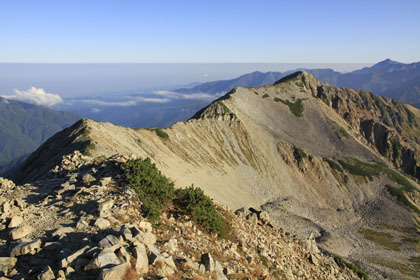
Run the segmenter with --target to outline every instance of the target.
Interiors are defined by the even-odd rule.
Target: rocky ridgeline
[[[273,229],[265,212],[240,209],[233,213],[225,209],[219,208],[233,225],[229,237],[222,239],[203,231],[186,216],[175,217],[164,213],[159,226],[154,227],[141,216],[141,203],[134,191],[125,187],[121,165],[130,158],[121,156],[99,159],[88,158],[77,151],[64,157],[60,165],[51,170],[47,179],[20,186],[0,177],[0,279],[218,279],[358,279],[353,272],[337,264],[332,257],[320,253],[313,238],[301,241],[280,229]]]

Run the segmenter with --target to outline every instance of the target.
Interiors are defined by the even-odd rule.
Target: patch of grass
[[[399,158],[401,155],[401,147],[402,147],[400,142],[397,140],[393,140],[392,143],[393,154],[394,158]]]
[[[253,91],[255,95],[259,95],[259,93],[255,91]]]
[[[86,147],[84,151],[84,155],[88,156],[92,156],[92,151],[93,151],[95,147],[95,143],[94,142],[90,142],[90,144]]]
[[[382,173],[386,174],[389,179],[403,186],[405,191],[409,191],[410,192],[418,189],[414,185],[409,182],[408,179],[403,176],[394,170],[391,169],[384,164],[375,162],[376,163],[366,163],[354,158],[346,158],[346,160],[339,160],[339,162],[343,168],[353,175],[367,177],[371,180],[373,180],[373,177],[378,177]]]
[[[282,99],[281,99],[277,97],[275,97],[274,100],[276,102],[281,102]]]
[[[387,168],[386,173],[391,180],[403,186],[404,186],[404,191],[411,192],[416,190],[416,187],[409,182],[408,179],[403,176],[397,172],[393,170]]]
[[[217,212],[216,207],[210,198],[200,189],[193,186],[193,185],[187,188],[176,190],[175,194],[176,196],[175,203],[189,215],[192,216],[193,221],[200,225],[205,229],[211,232],[220,233],[223,228],[223,224],[224,220],[222,216]]]
[[[258,254],[262,264],[266,267],[269,268],[271,267],[271,264],[269,260],[264,256],[260,254]]]
[[[350,134],[342,127],[341,126],[338,132],[339,136],[341,136],[347,139],[350,137]]]
[[[378,265],[386,267],[395,270],[399,271],[400,273],[418,278],[420,277],[420,265],[414,263],[411,265],[395,262],[381,259],[373,258],[368,258],[368,262],[369,261]]]
[[[418,208],[410,202],[407,198],[404,193],[404,189],[394,187],[390,185],[387,185],[385,186],[390,194],[394,196],[401,202],[416,212],[420,214],[420,209]]]
[[[228,239],[230,230],[230,225],[223,216],[218,213],[215,205],[209,197],[199,188],[193,186],[183,189],[179,189],[175,191],[173,183],[159,171],[155,164],[151,162],[150,158],[142,159],[130,160],[122,167],[126,172],[126,179],[129,187],[135,190],[142,204],[142,211],[144,216],[153,222],[158,223],[159,218],[165,208],[176,206],[180,213],[184,213],[192,217],[192,220],[206,230],[210,232],[218,233],[220,237]]]
[[[334,161],[324,157],[323,160],[323,161],[327,162],[330,167],[331,168],[338,171],[342,173],[344,172],[343,168],[339,164]]]
[[[298,81],[297,83],[296,81],[296,85],[301,88],[304,88],[304,85],[302,81]]]
[[[300,162],[303,159],[308,157],[308,156],[302,149],[295,147],[294,148],[294,156],[296,159],[296,160]]]
[[[224,113],[230,113],[231,111],[222,101],[218,101],[217,104],[221,106],[223,109]]]
[[[371,229],[362,229],[358,231],[364,236],[364,238],[373,242],[388,249],[396,251],[400,251],[400,244],[396,242],[393,242],[393,237],[391,234],[383,232],[379,232]]]
[[[360,279],[367,280],[369,280],[369,276],[355,264],[345,261],[343,258],[337,255],[333,255],[334,257],[335,262],[340,266],[342,267],[346,267],[350,269],[356,273]]]
[[[165,205],[174,198],[174,186],[157,168],[155,164],[151,162],[150,158],[143,159],[129,160],[123,167],[126,172],[126,179],[128,183],[128,187],[132,188],[137,194],[140,200],[143,204],[142,209],[143,215],[152,221],[158,220],[163,210],[163,205]]]
[[[169,138],[169,135],[165,132],[162,130],[158,128],[154,129],[154,130],[157,136],[161,137],[159,138],[163,138],[165,139]]]
[[[295,102],[290,102],[289,100],[285,100],[278,98],[278,101],[276,102],[280,102],[288,106],[290,111],[297,117],[302,117],[304,109],[303,100],[306,100],[304,99],[298,98]]]
[[[269,94],[265,94],[264,93],[263,98],[268,98],[269,96]]]
[[[415,263],[420,264],[420,256],[413,256],[409,258],[409,261]]]
[[[89,134],[91,130],[91,129],[90,127],[86,127],[83,129],[82,136],[82,137],[87,138],[89,138]]]

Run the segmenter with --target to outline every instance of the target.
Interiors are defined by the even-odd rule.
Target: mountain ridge
[[[416,90],[420,85],[417,81],[420,76],[420,62],[405,64],[387,59],[372,66],[346,73],[340,73],[330,69],[298,69],[294,71],[280,72],[272,72],[262,73],[257,71],[249,74],[245,74],[235,79],[205,83],[189,89],[176,89],[175,92],[182,92],[195,93],[199,92],[210,93],[216,93],[227,92],[236,87],[250,87],[273,84],[275,82],[269,77],[273,76],[278,77],[278,80],[287,75],[298,70],[304,70],[313,75],[322,82],[330,84],[334,86],[357,89],[361,89],[385,96],[394,98],[404,103],[410,104],[418,107],[420,94],[418,89]],[[254,73],[258,74],[254,78]],[[254,81],[249,83],[246,81]]]
[[[237,88],[198,112],[195,117],[184,123],[177,123],[169,128],[160,130],[144,129],[131,129],[84,119],[71,128],[56,135],[57,139],[45,142],[26,162],[26,171],[22,168],[14,173],[15,179],[28,182],[54,176],[56,162],[47,160],[61,157],[56,151],[63,148],[72,151],[77,147],[94,158],[122,154],[151,159],[162,172],[179,186],[194,184],[202,188],[211,197],[232,209],[243,207],[263,207],[269,214],[274,226],[284,228],[301,237],[307,237],[311,232],[317,238],[322,249],[354,260],[376,279],[382,279],[390,276],[408,279],[414,277],[379,264],[377,262],[402,262],[405,256],[413,256],[413,245],[399,241],[397,250],[387,250],[372,241],[367,233],[372,231],[392,236],[396,240],[402,240],[403,233],[400,228],[417,229],[417,223],[420,198],[416,179],[399,172],[403,169],[414,176],[418,176],[418,162],[419,124],[418,113],[398,102],[363,91],[335,87],[321,83],[310,74],[300,71],[282,79],[273,85],[250,88]],[[390,193],[398,192],[410,203],[404,204]],[[406,269],[415,267],[415,263],[409,262]],[[42,167],[43,162],[49,162],[48,166]],[[397,138],[400,144],[393,144]],[[72,135],[71,140],[65,135]]]

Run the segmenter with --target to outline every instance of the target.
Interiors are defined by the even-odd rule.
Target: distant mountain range
[[[5,174],[24,160],[28,154],[32,152],[47,139],[57,132],[72,124],[80,118],[75,114],[68,112],[63,112],[52,110],[43,106],[39,106],[25,103],[0,97],[0,174]]]
[[[403,103],[407,103],[420,108],[420,62],[408,64],[398,62],[387,59],[372,66],[368,67],[348,73],[340,73],[330,69],[303,69],[322,82],[330,84],[334,86],[365,90],[387,97],[393,98]],[[289,71],[283,73],[279,72],[270,72],[264,73],[256,71],[252,73],[246,74],[234,79],[228,80],[209,82],[190,88],[181,88],[173,91],[180,93],[225,93],[236,87],[252,87],[264,85],[269,85],[293,72]]]

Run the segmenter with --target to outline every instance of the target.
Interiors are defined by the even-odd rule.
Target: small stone
[[[214,269],[214,262],[213,258],[210,253],[206,253],[201,256],[201,261],[205,268],[205,271],[210,272],[212,272]]]
[[[121,263],[121,262],[117,256],[111,251],[105,249],[97,255],[97,257],[92,260],[87,266],[86,264],[85,270],[89,270],[102,268],[109,265],[117,265]]]
[[[27,225],[23,225],[21,226],[16,228],[11,231],[10,233],[12,240],[15,240],[20,239],[26,236],[31,233],[33,229],[29,226]]]
[[[38,280],[54,280],[55,278],[55,276],[53,272],[50,267],[51,266],[47,266],[47,267],[43,269],[39,275],[37,277]]]
[[[258,222],[258,215],[256,213],[252,213],[250,214],[245,218],[252,224],[257,224]]]
[[[78,175],[76,172],[74,175],[73,173],[70,177],[68,182],[71,183],[76,183],[77,181]]]
[[[111,224],[110,223],[107,219],[102,218],[98,218],[95,222],[95,224],[94,225],[100,229],[105,229],[109,228]]]
[[[18,208],[19,207],[20,210],[24,210],[26,206],[26,204],[22,199],[18,198],[16,199],[15,200],[15,204]]]
[[[100,182],[101,186],[106,186],[111,182],[112,178],[110,177],[105,177],[101,179]]]
[[[156,247],[152,245],[148,245],[147,247],[149,252],[148,257],[149,264],[154,264],[154,262],[158,260],[161,256],[159,251]]]
[[[133,237],[132,233],[128,226],[126,225],[125,225],[121,227],[120,232],[122,236],[123,236],[126,241],[128,241],[132,239]]]
[[[68,267],[66,267],[66,269],[65,273],[67,276],[76,271],[70,266]]]
[[[318,259],[315,255],[311,254],[309,258],[310,262],[315,265],[318,266],[319,264]]]
[[[57,279],[66,279],[66,276],[64,271],[63,270],[59,270],[57,273]]]
[[[70,255],[65,259],[67,264],[71,264],[72,263],[78,258],[82,255],[83,255],[85,251],[86,251],[90,248],[87,244],[86,246],[80,249],[74,253]]]
[[[11,257],[0,257],[0,272],[7,275],[9,271],[10,271],[14,268],[15,264],[16,266],[17,258]]]
[[[259,214],[259,220],[264,224],[268,224],[270,223],[270,219],[268,213],[265,211],[261,211]]]
[[[12,249],[10,257],[14,257],[28,254],[33,255],[37,253],[40,250],[41,246],[41,240],[39,239],[28,242],[22,243],[18,245]]]
[[[83,183],[89,185],[90,183],[95,181],[96,180],[91,174],[87,173],[88,174],[85,174],[82,178]]]
[[[3,213],[7,215],[8,215],[11,209],[10,204],[7,202],[6,201],[3,205]]]
[[[129,264],[127,263],[123,263],[123,264],[112,266],[113,267],[103,269],[100,274],[99,279],[104,280],[110,280],[123,279],[126,274],[128,267],[129,269]]]
[[[134,236],[135,239],[145,244],[146,245],[153,245],[156,243],[156,239],[157,240],[155,235],[151,233],[145,232],[140,231],[137,235]]]
[[[52,236],[60,236],[64,234],[71,233],[75,231],[75,229],[71,227],[63,227],[58,229],[52,233]]]
[[[144,221],[141,221],[139,224],[139,228],[146,232],[152,232],[152,224],[148,222]]]
[[[113,199],[110,199],[106,200],[107,201],[101,203],[98,208],[99,211],[106,211],[111,209],[114,203],[114,200]]]
[[[121,242],[120,238],[117,237],[113,235],[109,235],[107,236],[99,242],[99,245],[103,248],[107,248],[120,244]]]
[[[129,262],[131,261],[131,257],[130,255],[124,247],[121,247],[115,252],[117,256],[123,263],[125,262]]]
[[[168,241],[168,242],[164,244],[163,248],[170,253],[174,253],[177,249],[178,245],[178,243],[177,239],[173,238]]]
[[[21,216],[17,216],[17,215],[15,216],[11,219],[9,223],[8,228],[13,228],[17,227],[23,223],[23,218]]]
[[[148,268],[149,262],[145,246],[143,245],[145,244],[138,244],[134,249],[134,257],[136,258],[136,262],[135,266],[136,272],[140,274],[149,272],[148,271]]]
[[[45,243],[43,248],[48,251],[56,251],[61,249],[62,245],[61,243],[57,242],[47,242]]]

